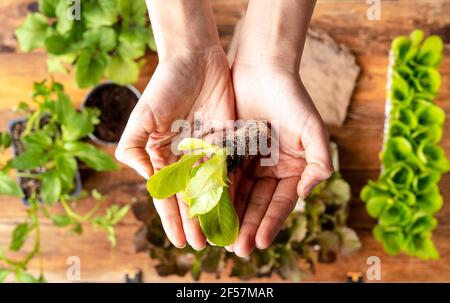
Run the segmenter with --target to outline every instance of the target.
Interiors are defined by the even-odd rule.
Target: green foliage
[[[22,130],[12,133],[16,136],[14,143],[20,152],[18,156],[4,163],[0,163],[0,195],[25,197],[20,185],[9,176],[11,169],[16,169],[19,177],[24,178],[38,185],[27,189],[26,198],[29,205],[26,218],[23,223],[17,224],[13,230],[9,250],[15,252],[22,250],[29,237],[34,234],[34,245],[28,254],[21,260],[10,259],[0,249],[0,283],[14,276],[16,282],[46,282],[41,271],[40,277],[35,277],[27,272],[27,266],[32,259],[40,255],[40,215],[50,219],[54,225],[69,228],[73,233],[81,234],[84,225],[91,225],[96,228],[104,229],[107,233],[112,246],[116,246],[115,227],[129,211],[129,206],[120,207],[115,204],[106,209],[105,215],[99,215],[99,209],[105,197],[96,190],[92,191],[92,196],[96,202],[90,211],[83,215],[76,213],[71,207],[71,201],[79,160],[95,170],[102,171],[117,169],[117,165],[109,155],[89,144],[81,141],[93,131],[95,124],[99,123],[99,111],[91,109],[76,110],[70,100],[64,93],[62,85],[58,83],[52,83],[48,86],[45,81],[34,84],[33,101],[37,106],[37,110],[31,111],[29,106],[21,106],[27,117]],[[13,140],[9,134],[0,133],[0,151],[2,152],[11,146]],[[51,208],[56,202],[60,202],[64,209],[64,213],[53,214]]]
[[[156,269],[160,276],[174,275],[183,276],[190,273],[194,280],[200,279],[202,272],[214,273],[218,278],[229,261],[232,266],[231,275],[244,280],[276,274],[287,280],[298,281],[313,274],[315,263],[320,262],[329,263],[334,261],[338,253],[348,254],[358,249],[361,245],[355,232],[346,226],[347,208],[351,195],[349,185],[341,177],[337,172],[331,179],[319,185],[307,199],[304,208],[300,207],[291,214],[272,245],[267,250],[256,250],[247,258],[242,259],[220,247],[214,246],[208,246],[199,252],[187,247],[181,250],[172,246],[165,235],[161,222],[150,202],[138,202],[132,206],[135,216],[144,223],[135,235],[135,249],[139,251],[148,250],[150,257],[158,261]],[[216,229],[219,225],[212,225]]]
[[[23,24],[15,31],[21,50],[27,52],[37,48],[45,48],[49,56],[47,63],[50,72],[66,72],[65,64],[73,64],[75,71],[75,80],[78,86],[83,88],[95,85],[105,76],[116,83],[124,85],[137,81],[141,65],[137,60],[145,55],[147,48],[156,51],[153,35],[147,16],[145,0],[83,0],[80,9],[80,18],[77,17],[75,4],[71,4],[67,1],[47,0],[39,0],[39,12],[29,14]]]
[[[36,111],[29,111],[25,129],[20,135],[20,143],[23,147],[23,151],[16,157],[8,162],[0,173],[0,194],[21,195],[20,191],[6,174],[7,169],[14,168],[19,171],[19,175],[24,174],[29,178],[39,180],[41,184],[39,191],[35,193],[38,200],[51,204],[55,203],[63,196],[70,195],[73,190],[75,174],[78,168],[77,160],[98,171],[105,171],[117,169],[117,165],[113,159],[104,152],[87,143],[81,141],[94,130],[94,125],[99,123],[98,116],[100,112],[96,109],[84,109],[77,111],[73,106],[69,98],[65,95],[61,84],[55,83],[48,85],[44,81],[34,84],[33,101],[38,107]],[[6,144],[11,145],[3,134],[0,138],[5,137]]]
[[[150,177],[147,183],[147,188],[152,197],[159,199],[167,198],[177,193],[182,192],[183,199],[189,206],[189,213],[191,217],[199,216],[200,225],[209,242],[219,246],[225,246],[234,242],[237,236],[239,228],[239,222],[227,188],[227,177],[226,154],[225,149],[220,149],[199,139],[192,138],[188,138],[181,141],[178,147],[181,150],[191,150],[193,153],[185,155],[177,162],[165,167]],[[212,154],[208,160],[198,165],[194,166],[199,160],[208,154]]]
[[[385,143],[380,156],[384,169],[377,182],[370,181],[362,190],[360,196],[365,203],[368,214],[378,220],[378,224],[373,231],[375,238],[382,243],[386,252],[393,255],[403,252],[422,259],[437,259],[439,255],[431,239],[431,233],[438,221],[432,216],[442,207],[443,201],[437,185],[442,174],[450,170],[450,164],[442,148],[437,145],[441,139],[445,116],[445,112],[433,102],[439,89],[441,81],[437,68],[442,60],[443,42],[438,36],[431,36],[422,42],[424,36],[422,31],[416,30],[408,37],[397,37],[392,44],[392,51],[394,58],[389,96],[389,100],[392,106],[389,115],[389,126]]]

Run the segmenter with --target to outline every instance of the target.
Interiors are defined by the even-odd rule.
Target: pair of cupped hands
[[[252,166],[244,165],[229,176],[232,182],[230,190],[241,224],[237,242],[225,248],[242,257],[249,255],[254,248],[265,249],[272,243],[287,217],[294,208],[299,196],[305,198],[316,185],[329,177],[333,171],[330,157],[326,130],[320,117],[301,81],[297,70],[288,69],[276,59],[259,64],[236,57],[231,69],[224,51],[219,44],[201,50],[187,51],[162,59],[137,105],[131,115],[116,152],[117,159],[133,168],[145,178],[149,178],[153,173],[179,159],[171,150],[171,141],[178,134],[171,131],[172,123],[183,118],[193,124],[194,112],[201,112],[203,121],[215,121],[214,129],[225,128],[226,120],[262,120],[279,122],[279,162],[273,166]],[[196,218],[188,218],[188,207],[182,200],[181,194],[153,202],[161,218],[164,229],[170,241],[177,247],[181,248],[188,244],[198,251],[206,246],[206,240]]]

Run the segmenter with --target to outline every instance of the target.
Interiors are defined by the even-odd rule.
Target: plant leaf
[[[14,180],[8,175],[4,172],[0,170],[0,195],[14,196],[23,197],[24,195],[18,183]]]
[[[27,239],[29,234],[31,230],[31,227],[27,224],[29,223],[21,223],[17,225],[16,226],[12,235],[12,239],[9,248],[12,251],[16,251],[20,250]]]
[[[48,155],[41,148],[33,147],[34,148],[29,148],[10,161],[11,166],[19,170],[28,170],[33,169],[39,167],[43,165],[47,162]]]
[[[27,15],[25,22],[15,31],[20,47],[21,51],[28,52],[36,48],[43,47],[48,27],[48,23],[47,18],[43,15],[39,13],[32,13]]]
[[[133,60],[129,59],[123,59],[119,56],[113,56],[105,72],[106,77],[116,83],[120,85],[124,85],[136,82],[138,80],[140,71],[139,65]]]
[[[39,11],[48,17],[56,17],[56,7],[59,2],[59,0],[39,0],[38,5],[39,3]]]
[[[67,113],[67,117],[64,122],[61,126],[62,132],[62,136],[64,141],[75,141],[84,138],[94,131],[94,124],[92,123],[91,116],[87,110],[88,109],[84,109],[80,112],[72,111]]]
[[[52,170],[47,172],[42,175],[42,182],[40,190],[40,196],[43,201],[48,204],[52,204],[58,201],[60,197],[62,190],[62,186],[61,181],[56,171]]]
[[[196,198],[193,198],[188,201],[189,207],[189,215],[191,218],[195,216],[205,214],[212,210],[216,206],[220,199],[222,195],[224,189],[222,186],[217,188],[213,189]]]
[[[186,154],[177,162],[167,166],[157,172],[152,176],[151,176],[147,182],[147,189],[151,196],[157,199],[164,199],[169,197],[184,190],[186,186],[193,166],[203,155],[199,154]]]
[[[77,85],[81,88],[85,88],[94,85],[98,83],[102,77],[106,68],[108,59],[107,55],[103,53],[96,55],[91,51],[87,50],[82,50],[75,65],[75,78]]]
[[[185,192],[185,196],[190,199],[198,197],[202,195],[207,192],[220,187],[226,186],[226,175],[227,171],[226,162],[226,156],[218,153],[216,153],[207,161],[201,164],[195,175],[190,179],[186,187]]]
[[[239,221],[228,191],[228,188],[224,188],[221,198],[215,207],[208,213],[199,216],[199,220],[202,230],[210,243],[219,246],[226,246],[233,243],[237,237],[239,229]]]
[[[81,142],[69,142],[65,144],[65,149],[71,152],[82,161],[87,165],[97,171],[109,171],[116,170],[118,167],[117,163],[113,160],[111,156],[89,144]]]

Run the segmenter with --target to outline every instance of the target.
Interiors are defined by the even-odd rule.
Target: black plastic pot
[[[96,125],[94,132],[88,136],[97,143],[105,145],[112,145],[117,144],[128,120],[130,114],[141,96],[141,93],[132,85],[121,86],[112,82],[104,82],[91,90],[86,96],[81,107],[95,107],[101,110],[100,119],[100,124]]]
[[[78,169],[75,174],[75,178],[74,179],[75,185],[74,189],[71,196],[75,196],[79,195],[82,190],[82,183],[80,173]],[[21,118],[17,119],[9,120],[8,125],[8,131],[12,138],[14,134],[13,131],[15,126],[20,123],[26,123],[27,119],[25,118]],[[12,145],[14,157],[16,157],[20,154],[20,150],[18,145],[17,147],[17,143],[13,138],[13,142]],[[23,185],[22,185],[25,179],[25,178],[21,177],[17,177],[18,181],[22,189],[23,189]],[[29,205],[29,202],[26,196],[22,200],[22,201],[25,205]]]

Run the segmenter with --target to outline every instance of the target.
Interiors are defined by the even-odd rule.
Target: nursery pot
[[[133,85],[121,86],[112,82],[106,82],[97,86],[88,93],[83,102],[83,107],[97,107],[101,112],[99,117],[100,123],[96,125],[93,133],[88,136],[94,141],[101,144],[108,145],[117,144],[125,128],[129,116],[140,98],[141,94]]]
[[[11,136],[12,140],[12,145],[14,157],[16,157],[23,152],[23,148],[22,144],[20,140],[20,133],[24,130],[27,119],[25,118],[17,118],[9,121],[8,126],[8,131]],[[31,178],[18,177],[18,181],[21,188],[25,195],[22,199],[22,201],[25,205],[29,205],[28,197],[27,194],[29,190],[35,187],[40,187],[40,183],[36,180]],[[71,196],[75,196],[79,195],[82,189],[82,185],[81,178],[79,170],[75,171],[74,184],[74,188]],[[38,169],[32,171],[40,172],[38,167]]]

